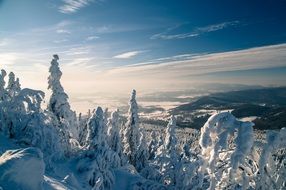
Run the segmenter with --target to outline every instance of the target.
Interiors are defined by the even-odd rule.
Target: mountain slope
[[[206,96],[200,97],[194,101],[187,104],[181,105],[171,110],[170,109],[170,114],[178,115],[180,119],[179,120],[179,125],[183,127],[200,128],[202,125],[212,113],[218,111],[227,110],[232,111],[233,115],[239,118],[254,116],[258,117],[254,120],[255,128],[260,129],[279,129],[286,125],[286,87],[280,87],[278,88],[274,88],[254,89],[250,90],[234,91],[222,93],[217,93]]]

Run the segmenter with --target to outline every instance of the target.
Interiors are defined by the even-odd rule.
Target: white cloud
[[[91,41],[99,38],[98,36],[90,36],[86,38],[87,41]]]
[[[166,63],[174,61],[181,61],[194,59],[200,56],[205,55],[207,54],[202,53],[200,54],[191,53],[187,54],[184,54],[172,56],[159,58],[151,60],[144,62],[134,64],[126,66],[129,67],[139,66],[157,64],[163,63]]]
[[[66,65],[69,66],[82,66],[80,67],[85,66],[86,66],[88,62],[92,60],[93,59],[88,57],[86,58],[75,58],[70,62]]]
[[[225,71],[245,70],[252,69],[258,69],[278,67],[286,66],[286,44],[276,45],[266,46],[260,47],[228,52],[216,53],[201,55],[187,56],[188,54],[184,55],[189,59],[185,60],[173,60],[169,58],[165,59],[167,61],[159,62],[156,64],[149,64],[145,66],[142,62],[140,65],[128,66],[130,70],[130,68],[143,70],[154,69],[160,68],[159,71],[170,70],[176,71],[180,70],[182,75],[185,73],[188,75],[194,75]],[[177,56],[172,57],[182,57],[182,55]],[[164,60],[164,58],[160,59]]]
[[[182,39],[194,37],[199,36],[199,34],[195,33],[189,33],[175,34],[173,35],[160,33],[158,34],[154,34],[156,35],[151,36],[151,39],[162,39],[167,40],[178,39]]]
[[[76,12],[80,9],[86,6],[91,2],[94,0],[63,0],[64,3],[65,4],[59,7],[59,11],[63,13],[72,13]]]
[[[19,57],[23,56],[23,55],[19,53],[15,53],[14,52],[10,53],[0,53],[1,66],[5,66],[5,65],[7,66],[15,64],[16,62],[19,58]]]
[[[150,89],[169,88],[170,90],[175,88],[187,89],[194,84],[208,82],[221,82],[247,84],[257,84],[264,85],[271,84],[282,85],[281,81],[269,76],[254,75],[247,78],[237,76],[237,78],[231,78],[225,79],[217,73],[233,71],[250,71],[258,69],[264,69],[286,67],[286,44],[280,44],[282,45],[277,45],[254,48],[237,51],[218,53],[203,55],[198,55],[190,58],[190,60],[178,60],[167,62],[160,62],[156,64],[149,64],[131,65],[113,69],[106,72],[97,77],[101,80],[111,80],[115,83],[121,82],[124,88],[139,87],[143,90]],[[217,80],[215,81],[211,77],[215,75]],[[284,83],[286,80],[284,77]]]
[[[129,51],[131,52],[127,52],[114,56],[114,58],[123,59],[128,59],[133,57],[137,55],[143,51]]]
[[[61,29],[59,29],[55,31],[59,34],[71,34],[71,32],[67,30]]]
[[[196,37],[201,35],[205,33],[212,32],[224,29],[224,28],[231,27],[235,26],[239,24],[239,21],[232,21],[228,22],[225,22],[217,24],[210,25],[202,27],[198,27],[194,30],[190,32],[186,33],[174,34],[170,34],[170,32],[182,26],[183,25],[178,25],[174,27],[170,28],[169,28],[165,31],[161,33],[155,34],[150,37],[150,39],[161,39],[165,40],[182,39]]]
[[[239,24],[239,21],[230,21],[232,22],[227,22],[216,24],[210,25],[203,27],[199,27],[195,30],[198,32],[203,33],[216,31],[221,30],[228,27],[235,26]]]
[[[57,44],[63,43],[69,41],[66,39],[61,39],[59,40],[54,40],[53,42]]]

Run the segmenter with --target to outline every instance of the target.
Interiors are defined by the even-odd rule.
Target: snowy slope
[[[4,190],[16,189],[29,190],[37,190],[41,189],[46,190],[79,190],[90,189],[80,186],[85,183],[80,181],[79,183],[76,168],[75,169],[76,159],[66,160],[61,160],[53,163],[53,168],[44,171],[45,165],[42,158],[42,154],[40,150],[36,148],[20,148],[13,139],[7,139],[0,131],[0,186]],[[114,169],[115,183],[113,187],[114,190],[126,190],[131,189],[132,185],[133,185],[142,178],[136,174],[132,174],[124,169]]]
[[[45,168],[45,165],[43,159],[43,154],[39,149],[35,148],[28,148],[24,149],[9,150],[2,154],[0,158],[0,185],[4,189],[14,189],[31,190],[35,190],[42,189],[43,180],[43,176]]]

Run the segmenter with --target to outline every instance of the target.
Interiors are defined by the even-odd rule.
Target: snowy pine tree
[[[92,116],[90,110],[90,108],[87,113],[87,115],[84,115],[80,114],[78,119],[79,139],[80,140],[78,140],[81,146],[84,146],[86,143],[87,136],[88,130],[88,122],[89,120]]]
[[[9,76],[8,84],[6,89],[9,97],[11,98],[15,97],[18,93],[19,94],[21,90],[21,86],[18,77],[15,81],[15,74],[12,72],[10,72],[8,76]]]
[[[151,135],[151,140],[148,146],[149,154],[149,160],[151,160],[155,159],[156,154],[158,147],[159,149],[158,145],[159,145],[158,139],[154,130],[153,132],[152,130]]]
[[[177,139],[175,131],[176,127],[176,119],[173,115],[171,117],[165,132],[166,134],[164,144],[163,144],[161,149],[162,153],[159,157],[160,165],[161,165],[162,181],[165,185],[171,186],[175,187],[180,179],[177,178],[179,177],[178,173],[180,170],[178,151],[177,144]]]
[[[103,112],[101,107],[98,107],[96,111],[97,112],[94,112],[92,116],[88,121],[87,135],[86,144],[87,149],[91,149],[103,144],[105,144],[104,128],[104,121]]]
[[[51,63],[50,70],[49,68],[50,75],[48,78],[48,89],[52,89],[52,94],[49,101],[48,106],[48,110],[55,114],[59,122],[60,126],[62,129],[62,133],[64,134],[64,138],[69,138],[67,137],[72,136],[74,138],[78,139],[78,133],[76,123],[76,117],[75,113],[71,110],[70,105],[68,101],[68,95],[65,93],[60,81],[62,74],[60,70],[58,61],[59,59],[58,55],[54,55],[53,57],[54,57]]]
[[[136,164],[136,153],[138,149],[139,143],[140,134],[139,133],[139,125],[138,106],[136,100],[136,91],[134,90],[133,89],[132,93],[129,105],[130,105],[128,116],[128,120],[124,131],[124,137],[123,141],[124,145],[124,152],[126,155],[129,161],[129,163],[133,165],[134,167]]]
[[[120,135],[120,131],[119,126],[120,128],[119,114],[117,109],[116,111],[112,112],[111,117],[108,121],[107,125],[108,127],[107,136],[108,134],[108,142],[109,146],[113,151],[117,153],[120,158],[121,162],[121,165],[124,165],[126,161],[126,159],[123,153],[123,149],[122,140]]]
[[[104,125],[107,126],[108,122],[108,108],[105,108],[104,113]],[[106,136],[107,136],[107,133],[108,127],[104,128],[104,131],[103,131]]]
[[[145,137],[145,135],[144,131],[141,131],[140,133],[140,137],[138,149],[135,155],[136,160],[135,167],[138,172],[139,172],[146,167],[147,167],[149,158],[149,154],[147,144]]]
[[[5,76],[7,75],[6,71],[2,69],[1,71],[0,78],[0,101],[3,101],[5,99],[6,95],[5,84],[6,84],[5,80]]]
[[[110,189],[114,183],[114,177],[111,168],[117,168],[120,164],[120,160],[117,154],[109,148],[106,141],[106,137],[104,133],[104,117],[103,112],[101,107],[98,107],[96,111],[93,115],[88,122],[88,133],[86,143],[87,141],[86,147],[85,145],[86,150],[80,158],[79,162],[77,167],[79,172],[82,173],[84,179],[93,189],[97,189],[101,190]]]

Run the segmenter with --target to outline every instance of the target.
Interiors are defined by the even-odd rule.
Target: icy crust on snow
[[[27,148],[25,149],[9,150],[4,153],[0,158],[0,186],[5,190],[19,189],[24,190],[37,190],[42,189],[45,166],[43,159],[43,154],[39,149],[35,148]]]

